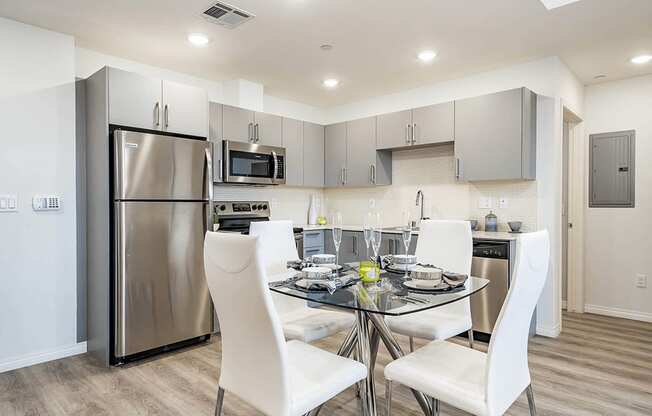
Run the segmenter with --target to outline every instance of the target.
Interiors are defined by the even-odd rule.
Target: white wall
[[[86,346],[76,343],[76,212],[75,185],[75,131],[74,38],[0,18],[0,124],[2,128],[0,140],[0,194],[19,194],[19,211],[15,213],[0,213],[0,330],[0,372],[19,367],[84,351]],[[44,193],[61,195],[64,208],[59,212],[37,213],[31,210],[31,196]]]
[[[588,138],[590,134],[634,129],[636,133],[635,187],[636,195],[636,208],[589,208],[585,207],[585,302],[587,311],[652,321],[652,285],[645,289],[635,288],[635,275],[640,273],[652,278],[652,243],[650,239],[652,228],[652,134],[652,75],[590,86],[586,88],[585,134],[584,150],[588,153]]]

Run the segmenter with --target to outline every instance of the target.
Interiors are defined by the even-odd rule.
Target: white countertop
[[[474,239],[501,240],[507,241],[518,240],[518,237],[523,234],[521,233],[497,232],[475,231],[472,233]],[[300,227],[304,229],[304,231],[319,230],[330,230],[332,225],[311,225],[299,224],[295,227]],[[348,231],[356,231],[361,232],[363,231],[363,227],[359,225],[343,225],[343,230]],[[383,233],[400,234],[400,230],[391,230],[383,229]],[[420,231],[415,231],[412,233],[418,235]]]

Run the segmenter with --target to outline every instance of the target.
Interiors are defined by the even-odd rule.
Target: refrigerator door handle
[[[205,151],[206,159],[206,180],[207,184],[208,204],[208,208],[206,230],[212,231],[213,219],[213,171],[212,148],[212,143],[209,143],[209,147],[207,147]]]

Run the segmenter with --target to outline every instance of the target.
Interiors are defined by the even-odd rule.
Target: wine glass
[[[336,272],[339,277],[339,251],[342,238],[342,216],[340,212],[336,212],[332,218],[332,226],[333,240],[336,252]]]
[[[373,224],[371,230],[372,237],[371,241],[374,254],[374,260],[377,261],[382,240],[382,233],[381,218],[380,213],[375,213],[372,218],[373,218],[372,222]]]
[[[411,220],[410,215],[408,211],[403,211],[403,224],[401,228],[402,239],[405,248],[406,262],[404,266],[405,268],[405,278],[409,277],[408,276],[408,268],[407,259],[409,248],[410,243],[412,236]]]
[[[369,250],[372,240],[372,236],[373,222],[374,218],[372,213],[370,212],[365,215],[363,227],[363,231],[366,248],[366,260],[368,260],[370,256],[369,255]]]

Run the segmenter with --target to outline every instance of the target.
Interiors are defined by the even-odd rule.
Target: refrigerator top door
[[[115,185],[114,200],[209,200],[209,185],[212,181],[212,173],[209,168],[211,153],[210,142],[176,137],[119,130],[114,131],[115,152]]]

